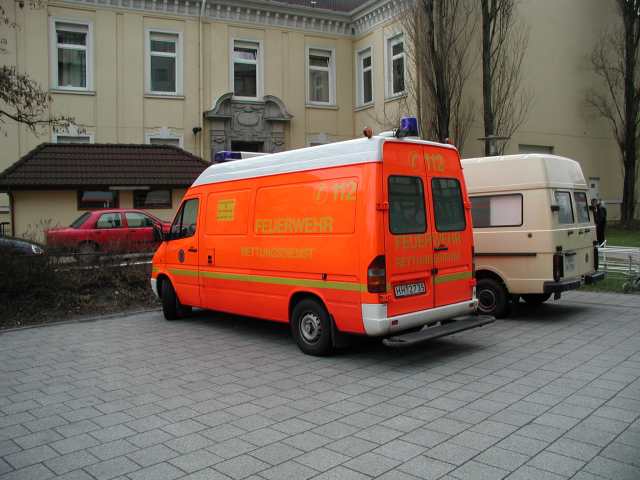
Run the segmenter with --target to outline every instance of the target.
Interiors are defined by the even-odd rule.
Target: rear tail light
[[[386,293],[386,278],[385,255],[380,255],[375,258],[370,264],[367,271],[367,282],[368,292],[373,293]]]
[[[560,252],[553,255],[553,277],[556,282],[560,280],[564,275],[564,267],[563,256]]]

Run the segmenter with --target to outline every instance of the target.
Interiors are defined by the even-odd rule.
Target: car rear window
[[[558,213],[558,220],[559,224],[574,224],[574,218],[571,201],[571,197],[569,192],[557,191],[556,190],[555,195],[556,202],[559,208]]]
[[[461,189],[459,180],[451,178],[432,178],[432,191],[436,229],[441,232],[460,231],[466,229],[466,222]]]
[[[89,212],[85,212],[73,222],[70,226],[70,228],[76,228],[76,229],[83,225],[84,223],[90,215],[90,213]]]
[[[389,208],[389,227],[392,234],[409,234],[424,233],[426,230],[426,220],[424,198],[424,187],[420,177],[406,176],[389,176],[388,182]]]
[[[587,201],[587,197],[585,192],[574,192],[574,197],[578,219],[579,223],[589,223],[590,221],[589,210]]]

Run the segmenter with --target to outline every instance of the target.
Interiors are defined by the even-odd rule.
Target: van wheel
[[[492,315],[498,318],[504,318],[509,313],[509,297],[506,288],[499,282],[491,278],[484,278],[477,281],[476,291],[479,302],[478,308],[481,313],[488,315]]]
[[[290,322],[293,336],[299,348],[306,354],[318,356],[322,356],[331,353],[332,349],[331,330],[331,321],[329,315],[324,306],[317,301],[312,299],[304,299],[297,304],[292,312]]]
[[[549,299],[551,295],[550,293],[546,294],[525,294],[521,295],[524,300],[528,305],[535,306],[540,305]]]
[[[162,283],[162,303],[163,313],[166,320],[175,320],[189,315],[192,310],[190,306],[186,306],[181,304],[170,281],[165,279]]]

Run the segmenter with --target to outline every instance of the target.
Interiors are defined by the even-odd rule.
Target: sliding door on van
[[[427,220],[426,185],[427,180],[422,146],[417,144],[407,144],[392,142],[385,142],[383,148],[383,194],[388,206],[385,224],[385,245],[388,301],[387,308],[387,316],[394,316],[432,308],[434,302],[432,277],[433,255],[431,239]]]
[[[425,147],[425,156],[429,189],[432,202],[429,219],[433,226],[434,276],[434,286],[435,294],[434,303],[436,307],[467,301],[471,298],[473,289],[472,270],[472,238],[470,217],[464,203],[466,196],[465,188],[461,180],[463,178],[456,152],[432,147]]]

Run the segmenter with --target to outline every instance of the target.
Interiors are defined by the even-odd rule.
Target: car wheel
[[[84,242],[78,246],[77,253],[78,253],[77,260],[78,262],[86,265],[89,264],[95,263],[97,259],[97,253],[99,249],[97,244],[90,242]]]
[[[163,313],[166,320],[175,320],[189,315],[192,310],[190,306],[186,306],[181,304],[170,281],[165,279],[162,283],[162,297],[161,295]]]
[[[532,306],[536,306],[540,305],[549,299],[551,295],[550,293],[546,294],[522,294],[521,296],[527,304]]]
[[[290,324],[293,336],[300,350],[306,354],[318,356],[328,355],[332,351],[331,324],[331,320],[327,311],[321,303],[312,299],[304,299],[297,304],[293,310],[291,315]]]
[[[509,298],[507,290],[502,283],[491,278],[484,278],[477,281],[476,292],[479,303],[478,306],[479,311],[483,314],[495,316],[497,318],[503,318],[508,315],[509,309]]]

